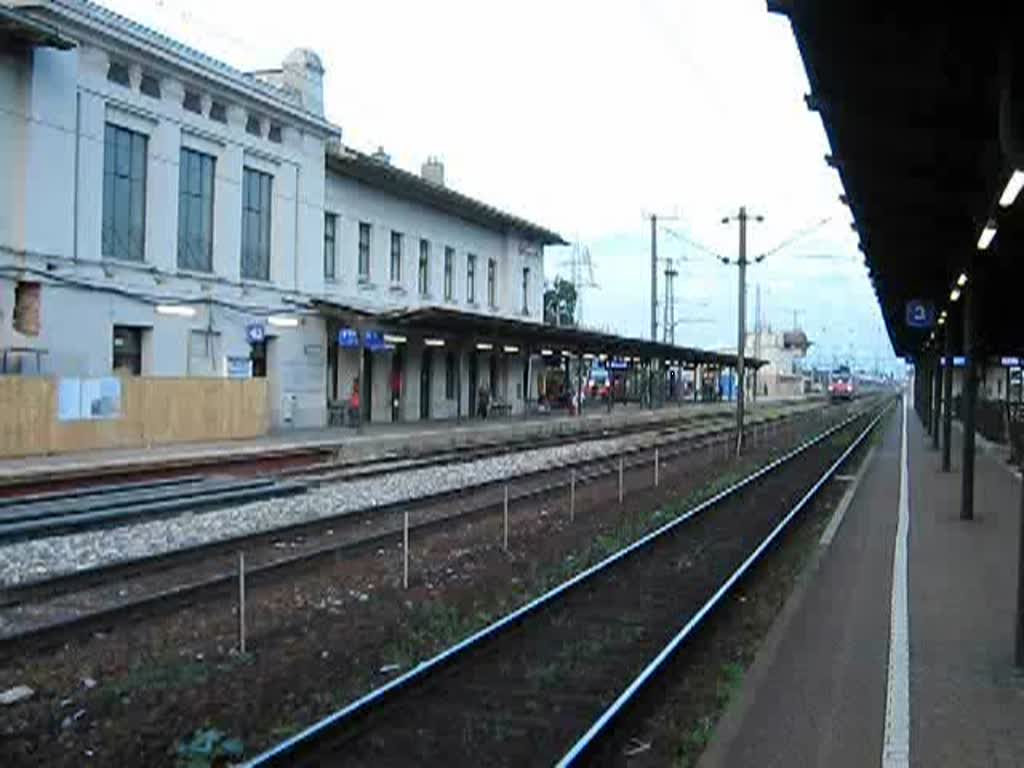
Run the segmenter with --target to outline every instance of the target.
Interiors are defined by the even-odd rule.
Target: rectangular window
[[[429,267],[430,245],[429,241],[425,239],[420,239],[418,271],[418,286],[420,295],[425,297],[428,293],[429,285]]]
[[[446,354],[446,367],[445,388],[447,400],[453,400],[457,397],[455,393],[456,387],[456,357],[454,351],[448,350]]]
[[[140,83],[140,92],[143,94],[155,99],[161,98],[161,89],[159,79],[155,76],[147,73],[143,73]]]
[[[477,258],[475,254],[467,254],[467,294],[466,299],[468,303],[475,303],[475,288],[476,260]]]
[[[392,283],[400,283],[402,278],[402,255],[403,237],[402,233],[392,231],[390,241],[390,279]]]
[[[108,67],[107,77],[108,81],[130,88],[130,71],[128,65],[121,62],[111,61]]]
[[[523,268],[522,272],[521,298],[522,314],[529,314],[529,294],[530,268]]]
[[[336,280],[336,239],[337,217],[335,214],[325,213],[324,228],[324,275],[325,279],[332,280]]]
[[[271,201],[272,185],[272,176],[250,168],[244,168],[243,180],[242,241],[241,266],[241,278],[268,281],[270,274]]]
[[[114,373],[126,375],[139,376],[142,372],[142,328],[114,325],[113,330],[113,358],[112,369]]]
[[[370,266],[371,236],[372,232],[370,223],[360,222],[359,227],[358,260],[358,275],[360,279],[369,279],[370,275]]]
[[[446,245],[444,259],[444,296],[445,300],[452,300],[454,296],[454,285],[453,274],[455,254],[454,248]]]
[[[147,138],[142,134],[110,124],[105,126],[102,244],[102,253],[106,257],[139,262],[144,261],[145,227]]]
[[[201,104],[201,98],[198,92],[186,90],[183,99],[183,110],[201,114],[202,109]]]
[[[182,147],[180,155],[179,174],[178,245],[177,264],[180,269],[208,272],[212,271],[212,242],[215,165],[215,157]]]
[[[487,293],[489,306],[493,308],[497,306],[496,295],[496,263],[494,259],[488,259],[487,284]]]

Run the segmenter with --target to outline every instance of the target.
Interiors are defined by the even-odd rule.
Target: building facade
[[[320,426],[328,423],[332,404],[348,399],[356,378],[364,379],[364,416],[376,421],[441,418],[467,412],[475,382],[520,411],[529,390],[526,353],[512,347],[470,349],[424,334],[388,333],[388,313],[431,306],[528,322],[542,322],[543,248],[561,237],[446,188],[441,163],[431,159],[420,176],[394,168],[383,154],[367,156],[341,144],[341,129],[324,117],[323,67],[314,52],[297,49],[275,70],[245,74],[85,0],[48,0],[24,6],[0,6],[0,161],[8,172],[0,177],[0,345],[5,373],[62,376],[266,376],[273,425]],[[344,344],[356,332],[359,345]]]

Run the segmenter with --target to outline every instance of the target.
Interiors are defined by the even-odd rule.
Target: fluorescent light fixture
[[[940,316],[937,322],[940,326],[944,324],[945,322],[945,316]]]
[[[598,359],[603,362],[603,361],[607,360],[608,356],[604,353],[600,353],[598,356]]]
[[[1024,173],[1020,170],[1014,170],[999,200],[999,206],[1006,208],[1013,204],[1024,185]]]
[[[180,305],[158,304],[155,309],[158,314],[182,317],[190,318],[196,316],[196,311],[193,307],[185,305]]]
[[[958,278],[956,283],[958,287],[963,287],[968,282],[968,278],[966,273],[961,273]]]
[[[407,342],[407,337],[403,335],[388,334],[384,334],[383,339],[386,343],[393,344],[402,344]]]
[[[591,353],[585,353],[582,355],[582,359],[587,360],[591,360],[595,359],[595,355]]]
[[[429,347],[445,347],[445,342],[443,339],[431,338],[424,338],[424,344]]]
[[[503,352],[511,354],[515,354],[519,352],[519,347],[512,345],[505,345],[503,348]]]
[[[541,355],[546,357],[551,356],[554,354],[553,350],[549,349],[542,349],[541,351]]]
[[[641,358],[639,357],[633,357],[632,359],[634,363],[639,363],[641,362]]]
[[[272,315],[268,317],[268,323],[273,326],[283,328],[294,328],[299,326],[299,319],[293,316],[279,315]]]
[[[986,224],[980,235],[977,245],[978,250],[985,250],[988,248],[995,236],[997,231],[996,223],[990,219]]]
[[[493,345],[491,343],[483,342],[479,342],[475,345],[477,350],[486,351],[493,349]]]
[[[571,352],[567,350],[562,350],[560,354],[564,357],[569,358],[573,356]]]
[[[959,288],[954,288],[951,292],[949,297],[951,302],[955,302],[960,298],[961,292]]]

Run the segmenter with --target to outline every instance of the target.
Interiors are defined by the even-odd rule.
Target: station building
[[[538,393],[536,371],[546,357],[618,352],[632,365],[660,362],[724,365],[727,357],[543,326],[544,247],[565,242],[558,234],[461,194],[445,185],[443,163],[428,157],[419,175],[395,167],[382,149],[371,156],[343,144],[341,128],[325,117],[322,61],[309,50],[295,49],[277,69],[244,73],[87,0],[48,0],[0,7],[0,258],[0,373],[54,376],[265,377],[271,426],[319,427],[337,421],[358,379],[363,421],[401,421],[471,415],[479,389],[505,413],[523,413]]]

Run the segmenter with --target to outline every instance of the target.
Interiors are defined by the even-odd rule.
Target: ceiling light
[[[962,288],[968,282],[968,278],[966,273],[961,273],[957,279],[957,286]]]
[[[572,353],[570,351],[566,350],[562,350],[561,353],[562,356],[568,358],[572,357]]]
[[[443,339],[431,338],[424,339],[424,344],[429,347],[441,347],[445,346],[445,342]]]
[[[999,206],[1006,208],[1013,204],[1022,188],[1024,188],[1024,172],[1018,170],[1014,170],[999,200]]]
[[[949,297],[951,302],[955,302],[960,298],[961,293],[959,288],[954,288],[951,292]]]
[[[507,345],[502,348],[505,353],[514,354],[519,353],[519,347],[512,345]]]
[[[493,349],[493,345],[490,343],[484,342],[480,342],[476,344],[476,349],[482,351],[487,351]]]
[[[591,360],[595,359],[595,356],[591,353],[586,353],[582,355],[582,359],[587,360]]]
[[[194,307],[183,305],[174,305],[158,304],[155,309],[158,314],[190,318],[195,316],[196,312]]]
[[[549,349],[542,349],[541,351],[541,355],[547,357],[547,356],[551,356],[554,354],[553,350]]]
[[[938,321],[938,325],[943,325],[945,322],[945,317],[944,315],[939,317]]]
[[[279,315],[272,315],[268,317],[268,323],[273,326],[283,328],[294,328],[299,326],[299,319],[293,316]]]
[[[996,224],[991,218],[986,224],[980,235],[977,245],[978,250],[985,250],[988,248],[996,234],[997,229]]]
[[[383,339],[386,343],[393,344],[402,344],[407,342],[407,337],[403,335],[383,334]]]

